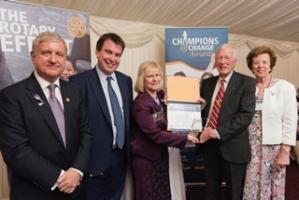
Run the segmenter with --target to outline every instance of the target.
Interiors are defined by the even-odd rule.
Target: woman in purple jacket
[[[181,148],[184,147],[187,141],[195,143],[199,141],[193,133],[185,134],[175,134],[167,131],[167,122],[165,116],[165,110],[164,93],[161,89],[163,84],[163,76],[161,68],[156,62],[144,62],[139,67],[137,79],[135,86],[135,90],[138,94],[133,104],[134,132],[131,144],[132,148],[132,158],[134,182],[134,192],[136,200],[171,200],[169,177],[168,152],[168,148],[169,146]]]

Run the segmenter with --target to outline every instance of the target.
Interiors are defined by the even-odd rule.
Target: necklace
[[[265,88],[263,84],[262,84],[259,86],[257,87],[262,90],[263,90],[270,87],[272,81],[272,77],[270,77],[270,79],[267,85],[266,86]]]
[[[272,76],[271,76],[266,88],[269,88],[272,81]]]
[[[269,81],[266,87],[258,87],[259,91],[258,89],[257,97],[259,98],[262,98],[264,94],[264,91],[265,89],[270,87],[272,80],[272,76],[271,76]]]

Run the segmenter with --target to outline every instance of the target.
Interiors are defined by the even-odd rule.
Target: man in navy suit
[[[119,65],[121,57],[125,47],[125,44],[121,37],[113,33],[106,33],[99,38],[96,47],[96,54],[98,62],[96,66],[90,70],[71,77],[71,81],[81,86],[84,90],[86,94],[91,130],[93,137],[92,150],[89,168],[86,189],[86,194],[87,200],[119,200],[122,194],[125,182],[127,161],[129,156],[130,134],[130,115],[132,100],[132,82],[131,78],[122,73],[116,71]],[[109,92],[108,79],[109,79],[114,92],[116,95],[118,104],[120,108],[118,113],[114,113],[114,101]],[[119,130],[118,122],[122,122],[124,126]],[[125,141],[121,142],[118,141],[119,136],[122,136]]]
[[[85,98],[79,87],[74,84],[60,80],[59,78],[64,69],[66,59],[67,49],[65,42],[58,33],[50,32],[45,32],[38,35],[33,42],[31,56],[35,69],[31,76],[17,83],[2,90],[0,94],[0,145],[2,154],[5,161],[12,173],[11,179],[10,200],[21,200],[25,199],[36,200],[44,199],[49,200],[61,200],[72,199],[83,200],[81,190],[82,186],[81,181],[87,169],[91,140],[89,129]],[[52,99],[55,103],[51,104]]]
[[[236,59],[234,49],[228,45],[224,45],[217,50],[215,58],[215,65],[219,73],[219,76],[214,77],[203,80],[201,87],[200,95],[208,102],[202,112],[203,123],[205,127],[200,136],[200,143],[202,143],[204,160],[206,167],[206,179],[207,185],[206,200],[220,200],[220,188],[223,177],[226,182],[228,194],[228,199],[233,200],[242,200],[243,185],[247,163],[250,159],[250,152],[248,131],[247,129],[253,117],[255,108],[255,83],[254,79],[234,71],[236,64]]]

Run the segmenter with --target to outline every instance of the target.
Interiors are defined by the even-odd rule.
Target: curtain
[[[164,42],[165,36],[164,31],[167,26],[120,20],[110,19],[92,16],[90,19],[91,41],[91,48],[94,53],[96,42],[100,35],[107,32],[114,32],[120,35],[125,40],[127,47],[124,52],[119,69],[121,71],[129,75],[134,79],[135,81],[138,67],[141,63],[147,60],[153,60],[164,66]],[[265,38],[260,38],[246,35],[234,34],[229,34],[229,43],[236,49],[238,62],[236,69],[236,71],[252,76],[251,72],[248,69],[246,62],[246,57],[250,50],[259,45],[266,45],[271,47],[276,53],[278,58],[277,63],[272,73],[275,78],[281,78],[287,80],[292,83],[297,87],[299,87],[299,80],[297,76],[299,69],[299,43],[284,41],[273,40]],[[93,53],[91,62],[96,63],[96,57]]]
[[[136,22],[110,19],[91,16],[90,21],[91,48],[93,65],[96,64],[95,50],[96,42],[100,35],[107,32],[114,32],[120,35],[126,42],[126,48],[121,59],[119,70],[127,74],[132,77],[134,82],[136,79],[138,66],[143,62],[149,60],[156,61],[164,68],[164,38],[165,40],[164,30],[167,26]],[[277,63],[272,73],[275,78],[281,78],[287,80],[292,83],[297,87],[299,87],[299,80],[297,76],[299,72],[299,43],[284,41],[272,40],[265,38],[252,37],[247,35],[229,34],[229,43],[236,49],[238,62],[236,71],[252,76],[246,64],[246,57],[249,51],[253,48],[260,45],[267,45],[273,48],[276,53],[278,58]],[[6,170],[4,162],[0,160],[0,200],[8,196],[8,185],[6,177]]]

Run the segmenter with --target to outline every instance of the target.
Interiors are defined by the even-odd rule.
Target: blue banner
[[[166,45],[165,43],[166,67],[166,75],[181,75],[189,77],[195,77],[200,79],[203,73],[204,72],[208,72],[213,73],[214,59],[215,51],[223,44],[228,43],[228,28],[224,27],[219,28],[167,28],[165,32],[166,36],[165,37]]]

